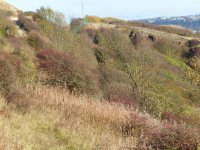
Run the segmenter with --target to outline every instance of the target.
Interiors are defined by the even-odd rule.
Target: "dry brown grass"
[[[5,1],[4,0],[0,0],[0,9],[7,11],[8,11],[12,12],[16,17],[18,14],[18,12],[19,10],[13,6],[9,4]]]
[[[126,137],[122,135],[121,128],[129,115],[129,112],[123,107],[115,105],[111,105],[106,102],[102,102],[83,96],[78,97],[71,95],[67,92],[58,89],[48,88],[41,86],[34,87],[25,87],[24,92],[29,92],[28,97],[22,97],[19,103],[25,103],[26,105],[20,105],[27,108],[27,102],[29,106],[25,113],[22,109],[16,108],[16,102],[12,105],[7,106],[4,102],[4,100],[0,100],[2,104],[0,118],[1,118],[0,125],[1,129],[0,136],[0,148],[3,149],[88,149],[120,149],[123,147],[135,147],[136,143],[136,137]]]
[[[21,96],[15,101],[13,100],[12,104],[6,104],[4,99],[0,99],[0,128],[2,129],[0,132],[0,149],[10,150],[11,149],[42,149],[61,149],[78,150],[76,149],[85,150],[110,150],[133,149],[139,148],[140,149],[151,149],[150,144],[156,147],[161,147],[164,142],[170,142],[171,133],[179,129],[177,124],[170,124],[154,119],[149,115],[140,113],[129,108],[126,108],[118,104],[111,104],[107,102],[98,100],[87,96],[75,96],[66,91],[56,88],[37,85],[35,87],[31,86],[28,86],[22,89],[25,96]],[[168,138],[161,137],[161,133],[166,134]],[[162,132],[170,130],[168,132]]]

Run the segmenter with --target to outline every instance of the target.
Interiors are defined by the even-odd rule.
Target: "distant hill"
[[[159,25],[176,25],[181,26],[185,28],[189,28],[194,30],[196,31],[200,31],[200,14],[198,15],[183,16],[177,17],[164,17],[152,18],[148,19],[140,20],[142,22],[154,24]]]

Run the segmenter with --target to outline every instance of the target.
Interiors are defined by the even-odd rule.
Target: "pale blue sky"
[[[185,15],[200,14],[200,0],[84,0],[85,6],[84,4],[85,11],[84,9],[85,14],[92,15],[96,15],[102,17],[108,17],[108,16],[131,20],[136,19],[156,17],[163,16],[178,16]],[[81,0],[6,0],[11,4],[12,4],[21,9],[26,11],[29,10],[34,10],[42,6],[48,6],[60,11],[64,13],[68,19],[72,17],[77,17],[81,16]]]

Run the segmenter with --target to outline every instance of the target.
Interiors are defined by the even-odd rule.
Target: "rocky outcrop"
[[[196,46],[200,45],[200,40],[194,39],[190,40],[187,42],[187,44],[190,48],[191,47],[198,47]]]
[[[139,42],[139,34],[137,32],[133,31],[131,31],[129,35],[129,37],[132,42],[136,47]]]
[[[148,40],[153,41],[151,42],[156,42],[156,37],[154,35],[150,34],[149,36],[148,34]]]
[[[200,57],[200,47],[192,47],[194,48],[190,48],[189,51],[190,56],[195,57],[193,56]]]

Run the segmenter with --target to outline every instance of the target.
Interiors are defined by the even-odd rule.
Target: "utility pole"
[[[82,17],[84,17],[84,0],[82,0]]]

